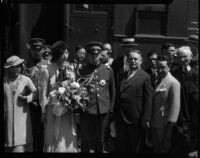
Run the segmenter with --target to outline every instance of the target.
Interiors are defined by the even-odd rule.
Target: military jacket
[[[103,64],[94,65],[88,64],[86,65],[80,69],[78,71],[80,81],[86,85],[89,96],[89,101],[86,110],[87,112],[92,114],[96,114],[100,113],[101,114],[109,112],[113,112],[115,96],[115,84],[114,77],[113,73],[112,68],[109,68]]]

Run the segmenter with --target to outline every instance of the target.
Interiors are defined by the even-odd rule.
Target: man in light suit
[[[170,68],[169,57],[165,55],[163,55],[158,57],[157,62],[158,75],[160,80],[160,82],[157,86],[155,90],[154,98],[152,108],[152,116],[150,124],[151,128],[152,135],[152,139],[154,151],[156,153],[168,153],[170,149],[171,144],[172,130],[173,125],[177,122],[178,117],[180,109],[180,84],[177,79],[174,78],[169,71],[170,71]]]
[[[124,73],[120,82],[120,87],[121,88],[117,89],[119,95],[119,99],[116,104],[117,108],[115,110],[116,138],[116,152],[125,153],[123,152],[132,153],[137,153],[138,149],[139,142],[144,135],[144,128],[142,127],[148,128],[151,117],[152,102],[153,96],[153,88],[151,84],[151,79],[149,75],[141,69],[142,60],[142,56],[140,51],[135,49],[129,49],[127,53],[127,58],[129,66],[129,71]]]

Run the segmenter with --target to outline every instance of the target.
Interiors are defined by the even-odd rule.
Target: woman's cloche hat
[[[5,66],[4,64],[4,68],[9,68],[10,67],[19,65],[23,63],[24,61],[24,59],[22,59],[17,56],[13,56],[9,57],[6,61]]]

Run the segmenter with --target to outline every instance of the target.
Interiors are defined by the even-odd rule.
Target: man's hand
[[[148,128],[146,129],[150,128],[150,122],[146,121],[142,123],[142,125],[145,129]]]

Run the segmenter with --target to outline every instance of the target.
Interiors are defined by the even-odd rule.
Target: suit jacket
[[[195,113],[198,106],[198,98],[197,100],[198,92],[198,88],[195,84],[191,77],[194,75],[195,71],[193,68],[190,70],[188,74],[186,74],[182,71],[182,67],[178,67],[172,71],[172,75],[180,82],[181,86],[181,105],[180,114],[178,119],[178,123],[182,124],[182,122],[187,121],[192,121],[192,118]]]
[[[151,119],[152,102],[153,96],[153,88],[151,84],[151,80],[149,75],[141,69],[136,72],[134,76],[127,80],[126,77],[127,79],[128,72],[125,73],[121,82],[119,91],[120,95],[120,100],[118,105],[119,107],[120,113],[125,123],[130,124],[135,124],[141,121],[150,121]]]
[[[150,76],[151,78],[151,82],[153,87],[156,88],[155,80],[156,82],[157,78],[155,78],[151,69],[151,67],[149,67],[149,68],[145,70]]]
[[[93,74],[94,75],[91,79],[90,83],[87,86],[88,91],[89,95],[89,100],[88,105],[86,109],[87,112],[93,114],[101,113],[101,114],[114,111],[115,93],[115,82],[113,73],[112,68],[110,68],[104,65],[105,64],[100,64],[96,66],[88,64],[89,65],[86,65],[81,69],[79,71],[80,76],[83,80],[87,78],[87,76],[89,76]]]
[[[151,126],[157,128],[161,128],[169,121],[175,123],[177,121],[180,109],[180,83],[172,76],[170,72],[167,75],[160,83],[156,88],[155,91],[153,103],[152,112]]]

